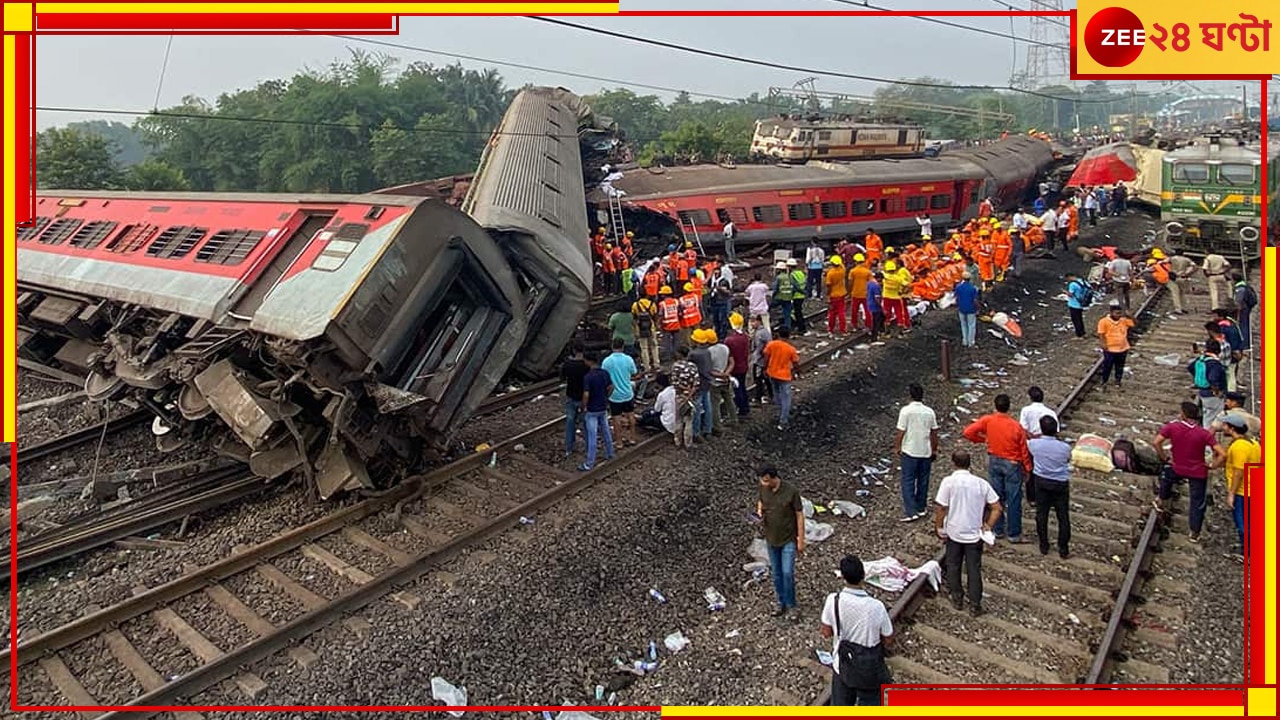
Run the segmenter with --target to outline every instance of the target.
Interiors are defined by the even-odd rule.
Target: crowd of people
[[[843,239],[828,251],[815,238],[802,257],[776,263],[771,278],[755,272],[739,297],[733,268],[718,257],[702,258],[687,244],[631,270],[633,281],[616,286],[629,296],[610,319],[613,353],[602,359],[579,351],[565,364],[566,398],[565,456],[574,454],[577,416],[585,415],[587,457],[580,470],[594,467],[597,438],[604,439],[606,458],[615,450],[607,416],[612,412],[624,442],[635,442],[635,425],[670,434],[679,449],[706,442],[750,413],[752,405],[778,404],[778,429],[787,429],[799,359],[790,337],[810,332],[804,310],[805,300],[827,299],[826,332],[834,336],[865,328],[876,338],[889,329],[912,330],[911,304],[951,296],[959,314],[962,344],[972,347],[984,290],[1021,271],[1023,259],[1033,248],[1077,245],[1082,210],[1091,224],[1106,211],[1124,211],[1123,187],[1081,193],[1053,207],[998,216],[987,199],[978,215],[937,243],[924,216],[919,240],[897,251],[870,229],[859,243]],[[1237,552],[1244,552],[1248,489],[1245,467],[1260,462],[1260,420],[1246,411],[1234,372],[1249,348],[1249,317],[1257,295],[1222,256],[1210,255],[1200,264],[1159,248],[1130,256],[1111,248],[1076,248],[1090,268],[1083,276],[1067,272],[1067,303],[1076,337],[1085,338],[1084,312],[1099,296],[1114,295],[1095,330],[1103,357],[1102,384],[1122,387],[1131,329],[1130,290],[1168,286],[1177,312],[1183,314],[1187,285],[1197,273],[1206,276],[1214,313],[1187,369],[1195,398],[1182,403],[1179,418],[1163,425],[1151,444],[1163,464],[1156,485],[1154,507],[1166,513],[1176,485],[1190,486],[1190,540],[1200,541],[1210,475],[1220,469],[1237,528]],[[986,478],[975,474],[968,449],[951,452],[951,470],[930,498],[930,480],[939,451],[938,416],[925,402],[923,387],[912,384],[898,418],[894,450],[901,467],[902,523],[930,518],[945,549],[944,578],[950,603],[976,617],[983,614],[981,560],[985,544],[1024,542],[1023,503],[1034,507],[1034,534],[1040,553],[1071,558],[1071,445],[1059,437],[1060,423],[1038,386],[1027,389],[1028,402],[1015,417],[1008,394],[996,395],[992,412],[963,428],[963,438],[987,452]],[[875,704],[888,674],[883,653],[894,632],[883,604],[865,593],[863,562],[848,555],[838,568],[846,586],[825,599],[820,632],[833,641],[832,704]],[[768,549],[779,617],[796,609],[795,559],[804,549],[804,518],[800,490],[770,465],[759,469],[760,488],[755,508]],[[635,383],[652,382],[658,390],[655,404],[635,417]]]

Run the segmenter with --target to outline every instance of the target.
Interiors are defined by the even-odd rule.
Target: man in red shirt
[[[1031,458],[1028,447],[1026,433],[1019,422],[1008,414],[1011,406],[1009,395],[1001,394],[995,397],[995,412],[981,417],[964,429],[964,436],[972,442],[986,444],[988,455],[988,475],[1004,509],[1004,514],[997,521],[993,529],[997,537],[1003,536],[1007,516],[1009,542],[1016,544],[1025,542],[1022,536],[1022,488],[1024,473],[1031,471]]]
[[[1209,468],[1221,467],[1225,462],[1225,451],[1216,441],[1214,433],[1200,425],[1200,408],[1192,401],[1183,401],[1180,406],[1181,417],[1162,426],[1152,443],[1165,467],[1161,473],[1157,499],[1154,504],[1157,511],[1166,512],[1173,485],[1185,480],[1189,488],[1189,525],[1191,542],[1198,542],[1205,515]],[[1207,464],[1205,458],[1205,448],[1212,449],[1213,461]],[[1166,451],[1166,441],[1172,446]]]
[[[724,340],[724,344],[729,348],[734,368],[731,376],[736,383],[734,390],[734,400],[740,418],[748,415],[750,406],[746,388],[747,382],[747,375],[751,366],[749,361],[750,345],[750,338],[743,330],[744,320],[742,316],[736,312],[729,315],[729,321],[732,328],[731,334]]]

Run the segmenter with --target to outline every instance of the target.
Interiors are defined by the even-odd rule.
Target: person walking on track
[[[797,605],[795,589],[795,565],[797,555],[803,553],[805,545],[805,520],[800,492],[793,484],[782,481],[776,466],[765,464],[759,470],[759,493],[756,509],[762,524],[763,534],[767,544],[777,605],[773,613],[774,617],[781,617]]]
[[[939,537],[945,541],[944,571],[947,588],[951,603],[957,610],[963,610],[965,596],[961,587],[961,565],[967,577],[967,592],[970,614],[975,617],[984,613],[982,605],[983,587],[981,572],[984,533],[990,532],[1001,517],[1001,504],[995,489],[984,479],[971,473],[969,452],[957,449],[950,458],[956,470],[941,481],[936,498],[935,529]]]

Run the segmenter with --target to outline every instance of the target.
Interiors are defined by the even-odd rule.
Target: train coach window
[[[747,221],[747,214],[745,209],[741,207],[730,207],[726,208],[720,208],[716,211],[718,220],[723,224],[731,222],[738,224],[745,224]]]
[[[1230,185],[1250,185],[1255,182],[1254,169],[1252,165],[1239,164],[1222,164],[1218,170],[1220,182]]]
[[[911,196],[906,198],[906,202],[905,207],[908,212],[917,212],[924,211],[928,205],[928,198],[924,196]]]
[[[813,220],[817,215],[814,204],[808,203],[796,203],[788,205],[788,215],[791,221],[796,221]]]
[[[682,225],[708,226],[712,224],[711,213],[704,209],[696,209],[694,210],[684,210],[678,211],[679,219]]]
[[[48,225],[50,221],[50,217],[36,217],[34,221],[25,225],[20,224],[17,230],[16,237],[19,240],[28,240],[33,239],[43,231]]]
[[[752,212],[754,220],[758,223],[781,223],[783,219],[782,209],[780,205],[753,206]]]
[[[892,214],[898,212],[898,208],[899,204],[897,198],[884,198],[879,201],[879,210],[881,214]]]
[[[847,214],[847,204],[843,201],[830,201],[821,203],[821,213],[823,219],[835,219],[844,218]]]
[[[831,131],[819,131],[817,137],[818,141],[831,141]]]
[[[39,243],[51,245],[59,244],[64,241],[74,233],[82,223],[82,220],[70,218],[62,218],[53,222],[43,234],[39,238]]]
[[[242,262],[265,236],[263,232],[245,229],[228,229],[219,231],[212,236],[197,252],[195,260],[199,262],[224,265],[236,265]]]
[[[875,209],[876,205],[874,201],[870,200],[856,200],[851,203],[852,211],[853,216],[866,216],[875,214]]]
[[[135,225],[125,225],[106,246],[106,250],[117,253],[129,253],[140,249],[159,231],[158,226],[146,224],[139,224]]]
[[[190,252],[208,232],[207,228],[191,226],[172,226],[160,233],[152,243],[148,246],[147,255],[160,258],[181,258]]]
[[[1209,169],[1208,165],[1200,163],[1181,163],[1175,165],[1173,171],[1173,182],[1198,184],[1207,182],[1209,178]]]
[[[931,196],[930,201],[930,209],[946,209],[950,207],[952,198],[947,194],[936,194]]]
[[[104,241],[117,226],[118,222],[108,221],[94,221],[86,224],[73,235],[70,242],[72,246],[88,249],[94,249]]]

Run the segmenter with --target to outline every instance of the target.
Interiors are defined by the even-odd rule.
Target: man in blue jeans
[[[571,457],[575,450],[577,428],[582,417],[583,381],[589,369],[584,359],[584,345],[580,340],[574,342],[571,357],[562,364],[560,375],[565,384],[565,429],[564,446],[565,458]]]
[[[895,453],[900,458],[902,470],[901,488],[903,505],[902,522],[912,522],[928,515],[928,489],[932,463],[937,454],[938,444],[938,425],[935,412],[922,403],[924,392],[923,387],[913,383],[908,389],[912,401],[900,410],[896,427],[898,431],[895,442]]]
[[[1022,495],[1024,472],[1030,472],[1032,465],[1025,430],[1018,421],[1009,415],[1011,401],[1008,395],[1000,394],[995,397],[995,412],[981,417],[964,429],[964,436],[972,442],[986,444],[988,455],[988,468],[989,482],[995,490],[1004,509],[1004,513],[997,519],[993,529],[997,537],[1003,537],[1007,517],[1009,543],[1020,544],[1026,541],[1022,536]]]
[[[771,569],[778,606],[772,614],[780,618],[797,605],[795,591],[795,564],[797,554],[803,553],[805,545],[805,521],[800,492],[792,484],[781,481],[776,466],[765,464],[758,471],[760,487],[756,513],[762,520],[763,532],[768,548]]]
[[[608,419],[608,399],[613,387],[609,373],[599,367],[598,355],[593,352],[586,355],[585,360],[589,369],[583,381],[584,388],[582,402],[586,412],[585,418],[587,454],[585,462],[577,468],[586,473],[594,468],[597,452],[598,437],[603,436],[607,461],[615,457],[615,450],[611,430]]]
[[[960,323],[962,347],[976,347],[976,326],[977,316],[980,310],[978,288],[970,282],[970,276],[966,273],[960,283],[955,286],[954,293]]]

